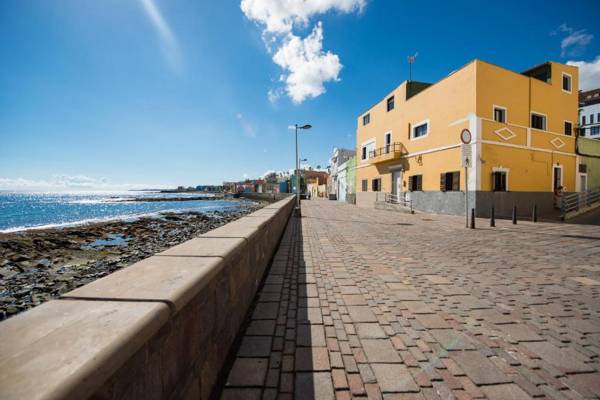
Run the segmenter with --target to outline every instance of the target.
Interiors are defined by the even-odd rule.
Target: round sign
[[[463,129],[461,132],[460,137],[461,141],[465,144],[469,144],[471,141],[471,132],[467,129]]]

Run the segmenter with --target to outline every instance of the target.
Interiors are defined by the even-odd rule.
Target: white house
[[[579,116],[580,122],[580,135],[586,137],[596,139],[600,139],[600,88],[579,93],[580,109]]]
[[[347,185],[347,161],[355,154],[354,150],[338,148],[334,148],[332,156],[330,160],[330,172],[329,187],[330,199],[332,195],[339,201],[346,201]]]

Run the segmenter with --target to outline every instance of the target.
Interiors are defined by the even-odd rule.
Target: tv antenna
[[[417,52],[413,55],[409,55],[407,58],[407,60],[409,64],[409,81],[413,80],[412,79],[412,64],[415,62],[418,55],[418,52]]]

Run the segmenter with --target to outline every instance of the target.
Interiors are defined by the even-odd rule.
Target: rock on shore
[[[244,200],[240,202],[240,208],[232,211],[218,211],[207,213],[164,213],[155,218],[142,218],[131,222],[117,221],[58,229],[32,230],[21,232],[0,234],[0,321],[111,273],[173,246],[239,218],[264,206],[264,204]]]

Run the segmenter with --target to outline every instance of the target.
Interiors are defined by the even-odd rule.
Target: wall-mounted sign
[[[470,143],[472,139],[471,133],[468,129],[464,129],[461,131],[460,138],[463,144],[468,144]]]

